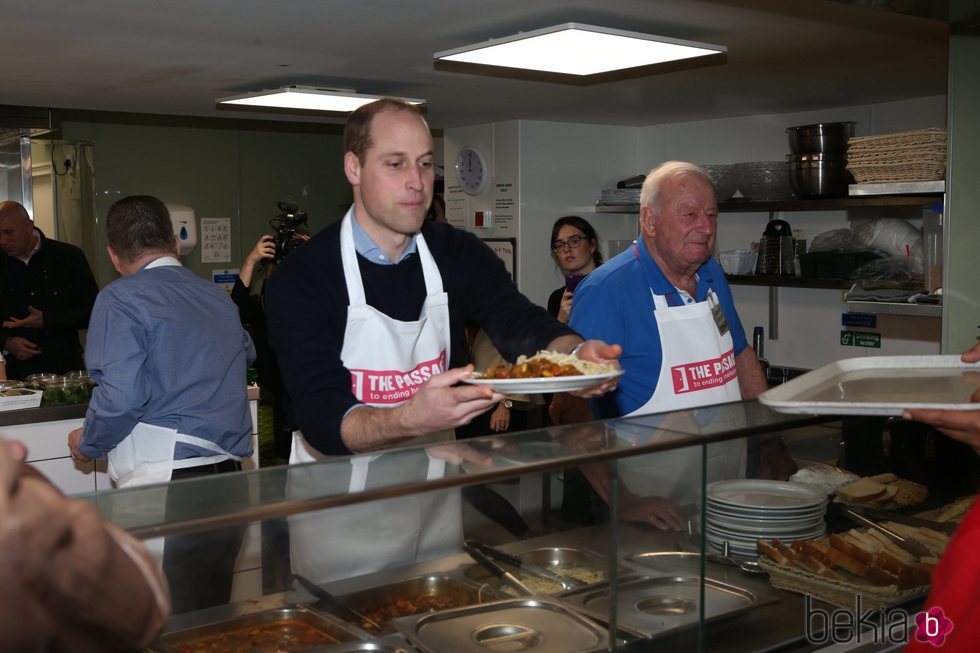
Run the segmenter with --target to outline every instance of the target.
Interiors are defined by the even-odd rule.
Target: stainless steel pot
[[[842,197],[848,195],[848,186],[853,180],[847,169],[846,157],[842,154],[811,153],[809,154],[793,154],[787,155],[790,185],[797,196],[803,198],[826,197]]]
[[[848,139],[854,135],[855,121],[823,123],[786,128],[791,152],[795,154],[816,153],[829,153],[846,154],[848,145]]]

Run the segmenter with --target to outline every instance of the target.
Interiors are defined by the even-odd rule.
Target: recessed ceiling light
[[[215,101],[219,104],[238,105],[272,108],[280,108],[302,110],[340,112],[352,112],[361,106],[382,98],[382,96],[363,94],[347,89],[331,89],[303,86],[285,86],[280,88],[220,98]],[[397,98],[412,104],[420,105],[425,104],[425,100],[410,98]]]
[[[727,47],[723,46],[575,23],[566,23],[560,25],[531,31],[435,53],[434,58],[438,60],[507,67],[576,75],[590,75],[623,69],[727,52]]]

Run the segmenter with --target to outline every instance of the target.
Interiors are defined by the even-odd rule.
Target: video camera
[[[271,261],[279,265],[285,257],[302,244],[306,240],[296,237],[297,233],[305,233],[299,229],[307,223],[308,215],[293,202],[286,200],[276,202],[281,213],[269,221],[275,232],[273,238],[276,253]],[[263,263],[269,263],[270,259],[263,259]]]

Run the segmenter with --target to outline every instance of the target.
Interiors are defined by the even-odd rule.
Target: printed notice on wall
[[[517,210],[517,187],[514,181],[510,179],[501,179],[494,182],[493,209],[493,224],[495,236],[516,236],[518,231],[516,218]]]
[[[200,222],[201,236],[201,251],[202,263],[231,262],[231,218],[201,218]]]
[[[468,215],[469,209],[469,203],[468,198],[457,183],[450,183],[447,181],[444,195],[445,207],[445,215],[448,223],[460,229],[469,229]]]
[[[230,295],[234,287],[235,282],[239,275],[240,269],[212,269],[212,282],[220,286]]]
[[[516,239],[482,239],[504,263],[506,269],[512,278],[516,280],[515,273],[516,249]]]

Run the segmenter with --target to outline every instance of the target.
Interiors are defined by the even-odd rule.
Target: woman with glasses
[[[597,233],[590,223],[578,216],[566,216],[557,219],[553,227],[551,237],[551,251],[557,264],[566,278],[566,286],[555,290],[549,298],[547,308],[549,313],[563,323],[568,324],[574,288],[581,279],[602,263],[602,255],[599,250]]]

